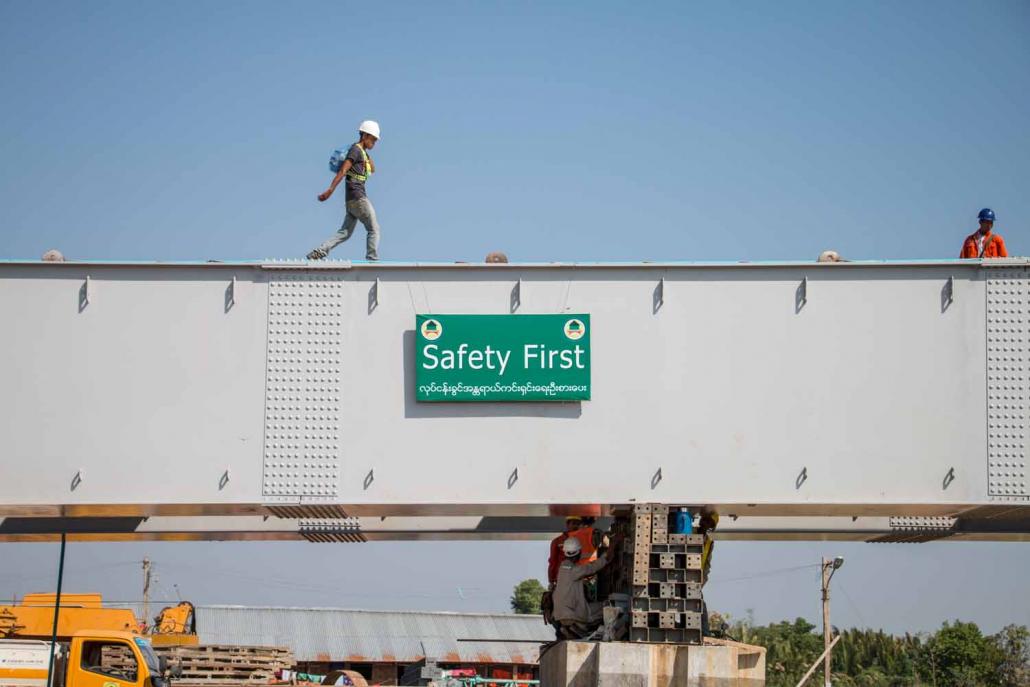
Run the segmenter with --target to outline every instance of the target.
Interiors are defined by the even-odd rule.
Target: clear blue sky
[[[360,119],[378,118],[384,135],[374,154],[379,172],[368,184],[383,230],[381,256],[399,260],[473,260],[500,248],[516,260],[810,259],[828,247],[854,258],[954,257],[981,206],[994,207],[1011,252],[1026,255],[1030,199],[1030,2],[904,2],[576,3],[395,3],[151,2],[29,3],[0,0],[0,257],[34,258],[53,246],[78,259],[221,259],[301,256],[339,226],[342,197],[320,205],[314,198],[330,182],[326,163],[332,148],[351,142]],[[77,545],[71,548],[69,588],[98,589],[112,597],[138,596],[136,561],[146,552],[157,560],[164,583],[176,582],[194,601],[502,610],[514,581],[543,573],[544,543],[339,546],[248,544]],[[1008,621],[1030,623],[1030,547],[1019,545],[720,545],[710,596],[714,607],[766,621],[799,615],[818,618],[818,589],[811,570],[738,581],[734,579],[843,552],[849,560],[838,579],[850,595],[834,602],[839,623],[925,630],[957,615],[995,629]],[[44,545],[0,545],[0,597],[52,585],[55,547]],[[363,255],[362,229],[334,255],[354,259]],[[257,568],[277,581],[253,582]]]

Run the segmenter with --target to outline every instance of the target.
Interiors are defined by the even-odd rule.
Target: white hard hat
[[[62,253],[58,250],[54,249],[50,249],[45,252],[42,256],[41,260],[48,262],[64,262],[65,259]]]
[[[579,539],[574,537],[569,537],[564,542],[562,546],[563,552],[566,557],[573,557],[580,554],[582,550],[582,545]]]
[[[358,128],[359,132],[371,135],[378,140],[380,137],[380,128],[378,122],[371,120],[366,120],[361,122]]]
[[[819,256],[817,260],[819,262],[842,262],[843,260],[837,251],[831,250],[824,250]]]

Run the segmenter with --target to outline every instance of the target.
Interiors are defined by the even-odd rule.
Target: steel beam
[[[455,265],[316,263],[0,263],[0,317],[10,335],[0,338],[0,516],[33,517],[265,516],[281,506],[316,519],[326,506],[348,516],[546,516],[644,502],[711,506],[741,516],[953,517],[967,510],[1030,506],[1027,467],[1029,261],[1021,260],[818,264]],[[592,327],[592,400],[578,403],[423,404],[414,400],[414,323],[416,313],[510,314],[513,282],[518,284],[518,314],[590,312]]]

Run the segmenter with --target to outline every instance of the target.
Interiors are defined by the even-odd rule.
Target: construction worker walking
[[[959,258],[1000,258],[1009,257],[1003,238],[999,235],[992,232],[996,214],[989,208],[984,208],[978,213],[979,229],[965,239]]]
[[[377,122],[365,119],[358,127],[359,140],[351,145],[344,156],[342,149],[335,151],[330,160],[330,170],[336,173],[328,189],[317,196],[320,202],[327,200],[341,182],[345,180],[345,194],[346,212],[342,225],[336,233],[307,255],[308,260],[324,259],[334,247],[350,238],[359,220],[366,229],[366,259],[370,261],[378,260],[378,247],[380,231],[373,205],[366,195],[365,184],[369,176],[375,172],[375,165],[368,153],[376,144],[380,137],[380,128]]]

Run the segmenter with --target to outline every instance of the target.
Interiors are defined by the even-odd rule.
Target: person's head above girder
[[[505,264],[510,261],[505,253],[498,251],[493,251],[488,253],[485,259],[485,263],[496,264]]]
[[[996,217],[994,212],[989,208],[984,208],[978,213],[979,231],[983,234],[989,234],[993,227]]]
[[[360,145],[366,150],[372,150],[379,139],[380,135],[380,129],[378,123],[372,120],[365,120],[359,124],[358,132]]]

